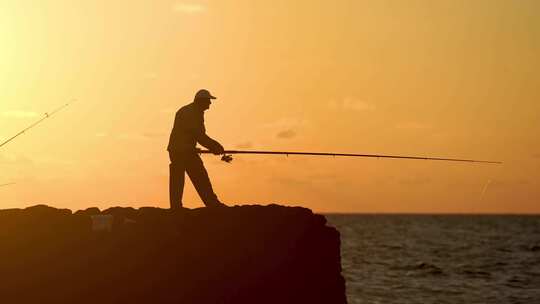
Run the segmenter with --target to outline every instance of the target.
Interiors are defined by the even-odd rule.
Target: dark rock
[[[68,210],[60,210],[44,206],[37,206],[25,209],[0,210],[0,293],[3,303],[241,303],[346,303],[344,279],[341,274],[339,234],[336,229],[327,226],[324,216],[313,214],[309,209],[274,205],[266,206],[253,205],[224,208],[203,208],[192,210],[168,210],[156,208],[111,208],[101,212],[95,207],[73,214]],[[91,216],[114,215],[114,223],[111,231],[93,231]]]
[[[79,210],[74,213],[76,215],[85,215],[87,216],[98,215],[102,212],[96,207],[92,207],[84,210]]]
[[[72,214],[71,210],[67,209],[58,209],[44,205],[40,204],[42,205],[37,205],[25,208],[25,213],[27,213],[31,214],[35,216],[46,217],[57,216],[70,215]]]

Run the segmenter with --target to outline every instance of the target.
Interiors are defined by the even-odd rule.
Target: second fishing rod
[[[67,107],[72,103],[75,101],[72,101],[61,106],[51,112],[48,112],[44,114],[42,118],[38,120],[22,130],[6,140],[0,143],[0,148],[7,144],[13,140],[21,135],[22,135],[29,130],[33,128],[45,120],[51,117],[62,110]]]

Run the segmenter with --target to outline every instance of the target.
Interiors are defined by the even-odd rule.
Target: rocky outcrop
[[[339,233],[336,229],[326,226],[326,219],[304,208],[273,205],[267,206],[242,206],[212,209],[207,208],[173,211],[155,208],[113,208],[103,211],[93,208],[73,213],[65,209],[56,209],[41,205],[24,209],[0,210],[0,295],[3,303],[322,303],[334,304],[346,303],[344,279],[341,274]]]

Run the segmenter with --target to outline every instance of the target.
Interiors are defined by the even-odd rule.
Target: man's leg
[[[170,170],[169,183],[170,209],[178,209],[182,207],[182,200],[183,192],[185,177],[185,164],[179,156],[169,153],[171,162],[169,166]]]
[[[208,174],[200,157],[198,154],[193,154],[186,162],[186,171],[199,195],[207,207],[222,205],[222,203],[218,199],[216,194],[214,193]]]

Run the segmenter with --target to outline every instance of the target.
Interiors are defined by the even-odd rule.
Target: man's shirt
[[[176,114],[173,128],[170,137],[169,144],[167,150],[170,151],[194,151],[197,143],[197,139],[206,132],[204,124],[204,111],[197,108],[193,102],[179,109]]]

